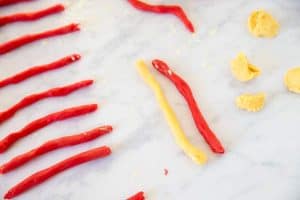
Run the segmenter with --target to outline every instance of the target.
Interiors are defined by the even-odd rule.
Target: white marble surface
[[[147,14],[134,10],[125,0],[70,0],[61,2],[68,4],[68,10],[63,14],[50,17],[34,23],[20,23],[0,28],[0,43],[20,35],[52,28],[72,22],[81,22],[82,31],[71,35],[45,40],[0,57],[1,79],[33,65],[46,63],[72,53],[80,53],[84,56],[80,62],[69,67],[42,75],[15,86],[10,86],[0,90],[0,109],[2,110],[12,105],[27,94],[89,78],[95,78],[96,84],[88,89],[84,89],[65,98],[56,98],[43,101],[21,111],[11,120],[1,125],[0,129],[1,137],[24,126],[28,122],[44,115],[64,108],[87,103],[100,103],[100,109],[93,114],[54,124],[35,133],[18,143],[6,153],[0,156],[0,163],[7,161],[12,157],[30,149],[49,139],[90,129],[102,124],[112,124],[116,130],[110,135],[86,144],[68,148],[50,153],[11,173],[0,177],[0,197],[12,186],[28,175],[76,153],[105,144],[112,146],[113,153],[109,158],[92,162],[72,169],[55,177],[16,199],[63,200],[101,199],[110,200],[123,199],[140,190],[145,190],[148,200],[183,200],[188,199],[221,200],[251,200],[255,199],[294,200],[300,199],[300,154],[300,139],[299,128],[300,96],[287,92],[283,84],[283,75],[288,68],[300,65],[300,22],[299,18],[300,0],[225,0],[165,0],[152,2],[178,3],[183,6],[196,27],[196,34],[190,34],[175,17]],[[160,58],[165,60],[190,83],[197,99],[208,121],[225,145],[227,151],[225,155],[219,157],[212,154],[198,133],[183,99],[174,88],[172,84],[152,69],[152,71],[161,83],[185,130],[192,141],[209,155],[209,163],[204,166],[198,166],[185,156],[175,144],[170,131],[159,108],[151,90],[146,86],[135,70],[134,63],[137,58],[144,58],[149,63],[152,58]],[[256,39],[249,34],[245,25],[249,12],[261,8],[266,9],[278,19],[282,27],[279,36],[274,39]],[[245,52],[253,63],[261,67],[263,72],[259,78],[247,84],[241,84],[231,76],[228,62],[240,51]],[[234,104],[234,98],[242,92],[267,92],[267,103],[264,110],[256,114],[239,111]],[[44,7],[60,1],[44,0],[0,9],[1,15],[19,11],[32,10]],[[169,169],[169,175],[164,177],[164,168]]]

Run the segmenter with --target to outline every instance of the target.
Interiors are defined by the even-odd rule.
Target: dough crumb
[[[248,28],[250,32],[251,33],[255,36],[258,37],[262,37],[271,38],[277,36],[279,31],[280,26],[278,22],[276,21],[272,15],[263,10],[259,10],[251,13],[248,19]]]
[[[255,94],[246,94],[240,95],[240,96],[236,98],[236,103],[237,107],[243,110],[245,110],[251,112],[257,112],[261,110],[264,107],[265,103],[266,96],[265,93],[259,93]]]
[[[285,74],[284,82],[289,91],[296,93],[300,93],[300,67],[295,67],[297,68],[293,68],[287,71],[286,76]]]
[[[245,82],[255,78],[256,77],[260,75],[261,71],[258,67],[255,66],[250,63],[249,62],[247,58],[243,53],[239,53],[237,57],[233,60],[231,62],[231,70],[234,77],[240,81]]]
[[[165,168],[164,171],[164,175],[167,176],[169,172],[168,169]]]

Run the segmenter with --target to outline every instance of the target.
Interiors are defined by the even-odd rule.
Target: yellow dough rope
[[[190,143],[184,132],[181,127],[175,113],[174,112],[168,102],[159,84],[156,79],[152,76],[146,65],[144,61],[141,60],[136,63],[137,69],[140,74],[146,83],[151,87],[155,94],[157,100],[161,109],[162,109],[175,138],[176,142],[183,150],[188,156],[198,164],[202,164],[206,163],[207,159],[206,155],[200,150]]]

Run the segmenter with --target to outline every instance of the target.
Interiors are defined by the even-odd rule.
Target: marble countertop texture
[[[34,65],[44,64],[73,53],[80,53],[83,57],[80,62],[65,68],[38,76],[18,85],[10,86],[0,90],[0,110],[6,109],[28,94],[90,78],[96,81],[94,85],[66,97],[47,99],[25,109],[0,126],[1,137],[20,129],[27,123],[42,116],[65,108],[88,103],[99,103],[100,109],[95,113],[50,125],[25,138],[8,151],[0,156],[0,163],[4,163],[14,156],[38,146],[47,140],[88,130],[102,124],[112,124],[115,129],[112,134],[88,143],[55,151],[35,160],[11,173],[0,177],[0,196],[3,196],[8,189],[29,175],[77,153],[106,144],[112,147],[113,153],[110,157],[85,164],[66,171],[15,199],[37,200],[116,200],[123,199],[141,190],[145,191],[149,200],[182,200],[191,199],[214,200],[251,200],[255,199],[278,200],[300,200],[300,139],[299,128],[300,96],[287,91],[283,83],[283,75],[290,67],[300,66],[300,22],[299,18],[300,0],[231,0],[227,1],[215,0],[153,0],[148,2],[178,3],[183,7],[197,29],[195,34],[189,33],[178,19],[170,15],[157,15],[140,12],[134,9],[124,0],[71,0],[67,1],[45,0],[0,8],[0,15],[43,8],[58,2],[66,3],[68,9],[63,13],[32,23],[18,23],[0,28],[0,43],[21,35],[54,28],[72,22],[77,22],[81,24],[82,31],[72,34],[40,41],[0,57],[1,79]],[[172,84],[153,69],[150,69],[161,84],[183,127],[192,143],[203,149],[209,157],[209,162],[203,166],[197,165],[188,158],[175,143],[170,130],[152,92],[137,73],[134,64],[136,60],[143,58],[150,65],[151,59],[158,58],[165,60],[191,85],[198,103],[212,128],[226,146],[226,154],[219,156],[213,154],[199,135],[185,102]],[[251,36],[246,27],[247,17],[254,9],[265,9],[274,15],[282,25],[279,36],[273,39],[258,39]],[[245,84],[232,78],[228,63],[240,51],[244,52],[254,64],[261,67],[262,75],[257,79]],[[234,103],[235,98],[242,93],[265,92],[267,96],[266,107],[259,113],[248,113],[237,109]],[[166,177],[163,169],[168,169],[169,173]]]

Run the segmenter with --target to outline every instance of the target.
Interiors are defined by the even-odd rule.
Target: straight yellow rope
[[[154,92],[160,107],[163,111],[169,125],[172,131],[175,138],[176,142],[190,158],[198,164],[204,164],[207,160],[207,158],[205,154],[200,150],[190,143],[180,125],[175,113],[169,104],[159,84],[156,79],[152,76],[146,65],[144,61],[141,60],[136,63],[137,69],[140,74],[146,83],[151,87]]]

